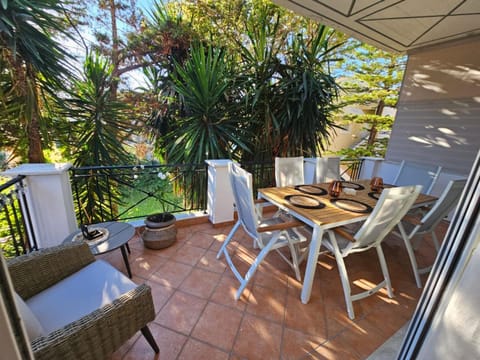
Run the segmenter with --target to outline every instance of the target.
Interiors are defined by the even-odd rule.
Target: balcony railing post
[[[364,179],[368,179],[378,175],[379,169],[384,159],[383,158],[369,157],[362,157],[362,165],[360,171],[359,178]]]
[[[208,167],[208,198],[207,209],[210,221],[213,224],[217,224],[234,221],[234,203],[233,194],[228,176],[228,164],[231,160],[220,159],[222,160],[206,160]]]
[[[25,175],[26,179],[25,200],[30,211],[32,230],[39,248],[47,247],[56,245],[62,242],[65,237],[73,231],[77,229],[77,225],[75,216],[72,193],[70,185],[68,170],[72,165],[67,163],[65,164],[23,164],[17,167],[3,172],[3,176],[14,177],[20,175]]]
[[[34,233],[31,215],[27,202],[25,184],[23,179],[22,181],[16,184],[16,190],[17,196],[23,216],[23,220],[26,232],[26,235],[29,242],[29,246],[30,250],[38,250],[38,244],[36,238],[36,234]]]

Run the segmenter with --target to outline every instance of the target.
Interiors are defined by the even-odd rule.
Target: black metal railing
[[[37,244],[28,207],[28,202],[26,201],[24,176],[20,175],[13,179],[8,181],[0,186],[0,246],[5,256],[8,257],[18,256],[32,250],[37,250]]]
[[[71,179],[77,219],[80,224],[87,224],[105,221],[142,219],[151,214],[161,212],[168,212],[175,213],[193,211],[204,211],[207,206],[207,165],[201,164],[157,164],[153,165],[101,166],[71,168]],[[243,162],[241,166],[253,175],[254,194],[258,188],[275,186],[274,162]],[[357,180],[361,170],[362,160],[353,159],[341,159],[341,177],[346,180]]]
[[[340,175],[341,179],[346,180],[358,180],[360,175],[363,163],[363,159],[341,159],[340,164],[341,171]]]
[[[275,186],[275,168],[273,162],[245,162],[240,164],[244,169],[252,174],[253,189],[253,193],[256,194],[259,188],[263,188]]]
[[[71,168],[71,180],[77,219],[80,224],[87,224],[105,221],[140,219],[152,214],[160,212],[168,212],[175,213],[192,211],[205,210],[207,201],[207,170],[205,164],[166,164],[164,165],[100,166]]]

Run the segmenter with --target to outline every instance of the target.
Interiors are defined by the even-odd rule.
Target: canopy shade
[[[399,52],[405,52],[409,50],[473,35],[480,34],[480,1],[476,0],[378,0],[272,0],[277,4],[339,30],[353,37],[388,51]]]

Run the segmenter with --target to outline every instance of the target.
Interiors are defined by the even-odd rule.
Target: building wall
[[[476,156],[480,143],[480,36],[415,51],[409,54],[405,77],[399,100],[396,119],[393,128],[385,159],[394,161],[410,160],[422,163],[441,165],[448,171],[459,174],[468,174]]]

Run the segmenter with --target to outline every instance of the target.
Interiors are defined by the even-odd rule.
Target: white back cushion
[[[122,273],[103,260],[97,260],[49,288],[27,300],[28,305],[39,321],[47,333],[57,330],[74,321],[106,305],[111,303],[122,295],[138,286]]]
[[[44,329],[37,318],[28,306],[20,296],[14,291],[14,297],[18,313],[26,329],[28,337],[31,341],[41,336],[47,335]]]

